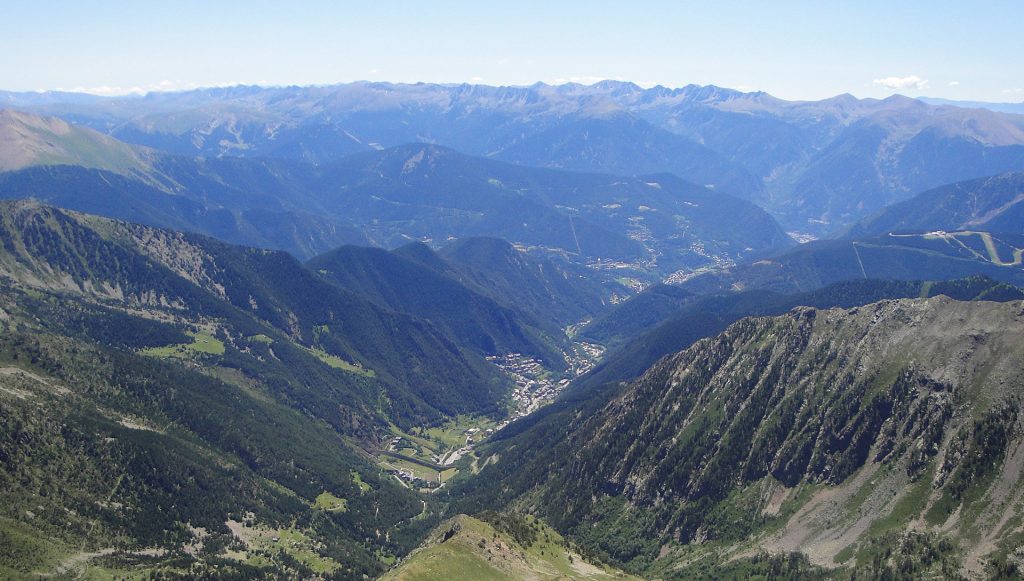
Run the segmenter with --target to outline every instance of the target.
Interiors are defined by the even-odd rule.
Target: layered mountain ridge
[[[400,391],[403,385],[439,390],[433,404],[412,414],[433,414],[429,409],[438,405],[448,413],[495,409],[501,396],[502,377],[477,355],[470,354],[433,326],[415,318],[379,307],[353,292],[330,284],[284,252],[234,247],[211,239],[68,212],[30,202],[7,202],[2,207],[4,251],[0,261],[5,276],[31,288],[75,294],[91,300],[109,301],[131,309],[158,308],[189,317],[224,319],[227,331],[245,350],[248,335],[260,334],[258,321],[307,349],[314,349],[371,370]],[[394,394],[391,402],[406,411],[393,415],[396,419],[423,405]]]
[[[957,231],[979,230],[999,234],[1019,234],[1024,232],[1024,173],[1008,173],[965,182],[958,182],[923,192],[903,202],[890,206],[873,216],[866,218],[855,225],[846,233],[847,237],[862,237],[892,232]],[[1012,261],[1016,257],[1006,257]]]
[[[90,166],[86,160],[34,166],[0,174],[0,198],[36,198],[71,209],[171,228],[201,232],[234,243],[283,249],[305,259],[347,243],[395,248],[411,241],[429,242],[436,248],[461,237],[496,236],[526,246],[570,256],[580,263],[600,261],[629,263],[636,270],[669,273],[783,248],[794,244],[768,214],[751,203],[670,176],[626,177],[531,168],[468,156],[440,146],[413,144],[351,156],[319,166],[288,159],[190,158],[160,155],[152,159],[144,175],[128,175]]]
[[[747,93],[713,86],[657,87],[645,89],[631,83],[606,81],[589,86],[575,84],[496,87],[480,85],[396,84],[363,82],[325,87],[240,87],[107,99],[55,95],[5,94],[8,105],[81,123],[120,139],[183,155],[278,157],[325,163],[345,155],[417,141],[435,142],[473,155],[556,168],[626,174],[670,172],[688,180],[755,201],[771,210],[790,228],[819,235],[835,231],[889,204],[941,184],[1024,169],[1024,116],[924,102],[897,95],[886,99],[857,99],[847,94],[815,102],[787,102],[762,92]]]
[[[116,98],[61,94],[1,94],[0,142],[0,440],[0,576],[117,576],[259,578],[625,578],[1013,578],[1024,569],[1024,371],[1024,214],[1024,116],[902,97],[794,102],[712,86],[672,89],[606,80],[595,85],[509,86],[361,83],[321,87],[238,87]]]

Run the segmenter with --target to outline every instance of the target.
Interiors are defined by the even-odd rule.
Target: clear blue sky
[[[394,0],[262,2],[168,0],[4,1],[0,26],[0,90],[81,89],[102,92],[247,83],[274,84],[326,84],[364,79],[372,80],[522,84],[608,78],[671,86],[695,83],[764,90],[784,98],[815,99],[846,92],[862,97],[902,94],[994,101],[1024,101],[1024,1],[786,1],[557,1],[410,1]]]

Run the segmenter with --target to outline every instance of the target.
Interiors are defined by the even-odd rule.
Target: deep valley
[[[1017,579],[1024,568],[1024,119],[1015,109],[903,97],[793,101],[710,85],[673,88],[607,81],[520,86],[365,82],[302,86],[238,86],[103,97],[69,92],[0,92],[0,577],[15,579]]]

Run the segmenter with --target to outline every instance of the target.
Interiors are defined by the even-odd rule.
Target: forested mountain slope
[[[367,453],[389,436],[391,421],[403,425],[444,420],[445,413],[480,408],[470,392],[435,399],[430,388],[445,390],[444,375],[427,385],[406,384],[384,352],[414,340],[421,351],[400,354],[404,363],[421,356],[453,366],[451,378],[468,360],[437,331],[398,315],[321,287],[319,299],[336,309],[345,308],[353,334],[335,326],[306,337],[302,321],[316,311],[286,300],[271,281],[243,292],[246,251],[273,258],[274,252],[229,249],[212,241],[64,212],[30,203],[2,205],[0,311],[0,577],[157,573],[180,576],[305,577],[317,575],[345,578],[380,574],[391,557],[408,552],[437,520],[418,497],[379,470]],[[374,324],[402,331],[390,343],[373,342]],[[312,273],[303,281],[289,256],[281,254],[286,274],[311,285],[319,279]],[[358,341],[361,355],[346,360],[337,355],[346,341]],[[487,366],[468,373],[474,391],[488,385],[479,379]],[[231,303],[238,295],[256,305],[240,308]]]
[[[618,284],[608,282],[589,269],[583,268],[559,256],[536,256],[520,251],[507,241],[490,237],[471,237],[456,241],[442,248],[439,253],[453,265],[460,279],[505,303],[513,305],[521,311],[531,314],[536,321],[548,321],[563,327],[578,323],[605,311],[609,306],[612,295],[629,293]]]
[[[1024,173],[1009,173],[1001,175],[950,184],[923,192],[907,200],[888,207],[880,212],[857,223],[846,233],[847,237],[855,238],[895,232],[927,232],[941,230],[953,232],[967,230],[984,231],[999,234],[1021,234],[1024,230]]]
[[[880,302],[851,309],[798,309],[778,317],[742,319],[723,332],[664,359],[606,403],[583,403],[560,438],[550,432],[557,426],[542,423],[495,443],[479,479],[466,483],[464,509],[482,502],[508,503],[545,517],[559,530],[601,554],[650,575],[682,576],[754,566],[757,553],[803,552],[809,560],[783,560],[791,574],[824,574],[825,568],[858,567],[858,574],[954,575],[1012,570],[1024,537],[1019,525],[1022,434],[1019,409],[1024,380],[1019,362],[1024,348],[1023,303],[961,302],[945,297]]]
[[[1020,262],[1024,249],[1024,236],[1017,234],[994,234],[989,232],[968,230],[960,231],[895,234],[891,233],[852,240],[846,239],[811,242],[771,257],[681,277],[677,281],[686,291],[701,293],[761,289],[785,293],[808,292],[835,282],[860,279],[919,280],[944,280],[979,275],[1016,285],[1024,284],[1024,263]]]
[[[855,280],[836,283],[820,289],[804,293],[784,294],[756,290],[728,294],[693,297],[655,323],[641,327],[624,326],[620,328],[621,335],[610,336],[606,344],[611,348],[590,373],[574,382],[573,390],[584,390],[609,382],[628,380],[637,377],[661,357],[688,347],[697,340],[717,334],[742,317],[780,315],[799,306],[822,308],[842,307],[847,308],[887,299],[922,298],[943,295],[963,301],[984,300],[1001,302],[1024,299],[1024,289],[977,276],[964,279],[934,282],[882,280]],[[626,317],[635,309],[629,303],[638,299],[642,308],[647,301],[642,294],[616,307],[606,318],[611,319]],[[588,325],[582,332],[584,338],[590,337]]]
[[[31,288],[70,293],[132,309],[162,309],[193,324],[208,323],[230,342],[247,349],[248,336],[264,334],[267,327],[297,346],[324,354],[374,374],[374,381],[392,388],[385,398],[395,408],[384,413],[407,418],[497,409],[505,390],[504,378],[480,357],[459,347],[449,336],[423,321],[379,307],[368,300],[329,283],[284,252],[232,246],[208,238],[68,212],[30,202],[3,203],[0,219],[4,248],[0,258],[0,270],[5,276]],[[376,407],[377,396],[370,397]]]
[[[551,367],[558,369],[565,365],[560,349],[565,345],[564,335],[556,328],[548,335],[546,325],[541,326],[533,320],[460,283],[457,279],[417,262],[382,249],[350,246],[344,246],[308,261],[307,266],[328,280],[393,310],[411,314],[430,321],[456,338],[461,345],[474,348],[486,355],[497,355],[509,352],[521,352],[543,360]]]

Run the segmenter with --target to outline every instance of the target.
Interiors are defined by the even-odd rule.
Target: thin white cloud
[[[201,85],[197,83],[164,80],[145,86],[124,87],[103,85],[91,87],[57,88],[56,91],[63,92],[82,93],[100,96],[111,96],[144,95],[148,93],[161,92],[187,91],[202,88],[223,88],[239,86],[246,83],[232,81],[207,85]],[[267,81],[260,81],[255,84],[266,85]]]
[[[108,86],[107,85],[92,87],[76,87],[68,89],[62,88],[55,89],[59,92],[84,93],[101,96],[117,96],[131,94],[141,94],[142,90],[138,87],[126,88],[118,86]]]
[[[951,87],[955,87],[960,85],[961,83],[958,81],[951,81],[947,84]]]
[[[923,79],[916,75],[912,75],[904,77],[889,77],[873,80],[873,85],[887,88],[900,90],[911,89],[923,89],[928,88],[929,80]]]
[[[470,78],[470,81],[476,83],[483,81],[483,77],[479,76],[474,76]]]
[[[1007,88],[1009,89],[1003,89],[1001,92],[1004,94],[1015,94],[1024,93],[1024,88],[1015,88],[1011,89]]]

